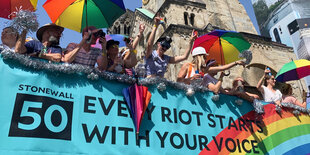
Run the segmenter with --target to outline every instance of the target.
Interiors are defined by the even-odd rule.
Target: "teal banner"
[[[189,98],[183,90],[177,90],[167,86],[166,90],[159,91],[156,85],[147,86],[152,95],[151,99],[140,126],[140,133],[136,134],[135,125],[121,91],[131,85],[103,79],[92,80],[83,74],[68,74],[26,67],[11,59],[0,58],[0,125],[0,154],[92,154],[197,154],[202,151],[206,153],[239,153],[244,154],[248,153],[259,154],[266,153],[274,149],[290,139],[285,140],[269,149],[264,149],[260,134],[268,139],[268,124],[272,125],[271,121],[265,122],[265,118],[275,117],[274,122],[277,122],[273,105],[266,105],[265,109],[272,111],[260,119],[253,110],[253,106],[244,100],[241,106],[235,103],[238,98],[233,96],[220,95],[219,101],[212,102],[213,92],[197,92]],[[303,125],[303,129],[309,129],[309,116],[303,116],[299,121],[290,113],[284,118],[290,118],[295,127]],[[309,145],[308,139],[300,138],[303,145]],[[295,137],[306,136],[310,134],[306,132]],[[300,146],[295,144],[288,151]],[[276,153],[285,153],[280,148]],[[278,122],[284,124],[288,122]],[[282,129],[286,129],[285,125]]]

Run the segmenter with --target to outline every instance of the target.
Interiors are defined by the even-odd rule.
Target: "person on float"
[[[136,51],[137,46],[140,41],[142,36],[145,29],[145,25],[144,24],[140,24],[139,27],[139,33],[135,38],[135,39],[128,38],[124,38],[124,40],[126,44],[126,49],[124,49],[121,51],[122,55],[122,57],[124,64],[125,73],[131,76],[133,76],[135,71],[134,72],[134,67],[136,66],[138,61],[137,58],[136,53],[137,55],[137,49]]]
[[[56,62],[60,62],[61,60],[62,49],[59,45],[59,42],[63,32],[64,28],[52,23],[40,27],[36,33],[38,40],[32,40],[26,43],[25,42],[26,38],[27,30],[23,30],[20,37],[17,42],[15,51],[18,53],[22,54],[26,54],[32,56]]]
[[[112,40],[107,41],[106,47],[107,53],[107,71],[119,73],[124,73],[123,60],[122,62],[121,53],[119,51],[119,46],[120,42],[112,39]]]
[[[18,32],[15,28],[11,27],[6,27],[2,30],[1,37],[2,44],[0,44],[1,45],[5,48],[15,50],[16,43],[19,37],[19,33]],[[1,54],[1,50],[0,52]]]
[[[289,103],[294,104],[301,107],[306,108],[307,108],[306,97],[307,97],[307,93],[304,91],[303,90],[302,98],[302,102],[299,102],[293,95],[293,90],[291,85],[290,84],[286,84],[283,88],[282,91],[282,102],[285,103]]]
[[[193,30],[192,34],[189,40],[190,40],[188,48],[182,56],[178,56],[172,57],[165,54],[164,54],[171,46],[172,39],[169,37],[163,37],[158,39],[156,43],[157,43],[157,49],[153,51],[153,46],[156,33],[158,27],[160,22],[160,18],[158,14],[154,19],[154,25],[152,31],[148,40],[145,58],[145,62],[146,76],[147,78],[159,76],[157,77],[164,77],[164,75],[167,69],[168,64],[173,64],[178,63],[187,59],[190,53],[194,41],[197,37],[197,33],[196,35]]]
[[[68,44],[67,48],[66,46],[66,51],[62,58],[62,61],[65,62],[75,64],[79,64],[91,67],[95,67],[96,62],[98,65],[98,69],[101,70],[106,70],[107,66],[106,48],[106,44],[105,33],[101,30],[93,26],[88,26],[90,27],[85,27],[82,32],[82,39],[80,43],[79,44],[73,43]],[[102,50],[95,48],[91,47],[91,45],[96,43],[96,41],[99,37],[99,42],[101,43],[102,49]]]
[[[193,59],[191,63],[185,63],[181,68],[178,74],[177,81],[178,82],[182,82],[188,84],[189,84],[193,81],[199,79],[201,79],[208,70],[208,68],[205,61],[208,54],[207,54],[205,49],[202,47],[195,47],[197,48],[193,49],[192,54]]]
[[[207,63],[207,67],[209,67],[208,71],[207,71],[208,73],[204,75],[202,84],[206,86],[208,89],[216,94],[221,93],[230,95],[234,95],[230,93],[232,92],[223,89],[222,86],[223,77],[228,75],[224,75],[224,71],[229,69],[237,65],[241,65],[244,66],[245,64],[245,62],[244,61],[240,61],[232,62],[232,63],[221,66],[218,66],[217,62],[213,59],[210,59]],[[218,74],[219,71],[220,73],[219,79],[216,79],[214,76]]]
[[[277,105],[281,107],[282,107],[281,104],[282,98],[282,94],[279,90],[274,88],[275,86],[276,81],[274,76],[272,75],[267,75],[272,72],[267,68],[266,68],[262,77],[259,81],[257,85],[257,88],[262,94],[265,102],[272,102]],[[263,84],[264,82],[264,86]]]
[[[244,86],[245,86],[245,82],[243,78],[242,77],[238,77],[236,78],[235,78],[232,84],[232,89],[230,90],[230,94],[237,96],[248,101],[252,103],[254,100],[255,99],[259,99],[260,97],[258,95],[250,93],[245,91]]]

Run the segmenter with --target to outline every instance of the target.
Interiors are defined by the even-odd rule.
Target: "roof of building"
[[[136,10],[137,10],[148,17],[152,19],[154,18],[155,14],[148,10],[143,8],[136,8]]]

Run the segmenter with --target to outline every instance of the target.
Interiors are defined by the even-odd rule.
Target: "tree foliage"
[[[256,2],[253,6],[254,10],[256,15],[257,21],[260,27],[261,27],[263,23],[267,20],[268,16],[268,7],[265,2],[264,0],[260,0]]]

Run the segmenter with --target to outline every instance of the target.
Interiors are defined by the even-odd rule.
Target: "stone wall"
[[[208,14],[207,15],[210,20],[207,21],[214,26],[216,26],[224,29],[237,31],[240,32],[245,32],[255,34],[257,34],[255,28],[246,12],[246,11],[242,4],[237,0],[203,0],[205,1],[207,10]]]

